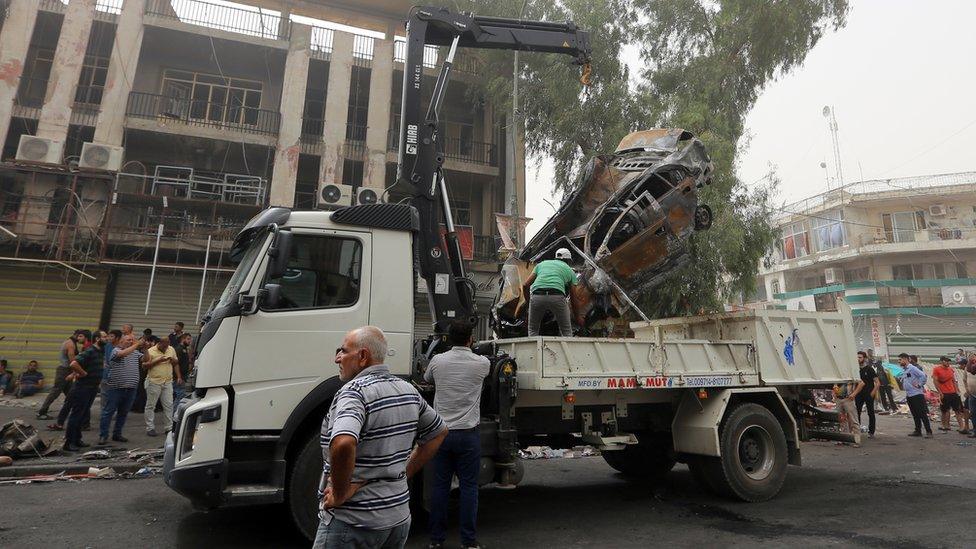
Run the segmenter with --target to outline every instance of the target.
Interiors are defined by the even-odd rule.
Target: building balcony
[[[481,142],[465,139],[448,137],[442,139],[444,146],[444,154],[447,159],[462,162],[487,166],[498,167],[497,144]],[[392,152],[398,151],[399,130],[391,129],[388,134],[388,150]]]
[[[256,9],[250,9],[196,0],[147,0],[145,11],[147,23],[154,22],[170,27],[174,24],[201,27],[229,33],[228,38],[245,37],[276,41],[287,41],[290,37],[291,24],[290,20]]]
[[[221,135],[221,132],[232,132],[238,134],[249,134],[266,138],[257,140],[259,144],[273,144],[279,130],[280,118],[279,112],[239,105],[232,105],[199,100],[177,98],[163,95],[131,91],[126,111],[128,118],[155,122],[154,126],[136,128],[149,130],[158,129],[169,129],[172,125],[222,130],[216,134],[209,137],[239,140],[238,136]],[[170,131],[167,133],[182,133]]]
[[[499,245],[496,237],[489,235],[474,235],[474,261],[495,262],[499,261],[498,251]]]

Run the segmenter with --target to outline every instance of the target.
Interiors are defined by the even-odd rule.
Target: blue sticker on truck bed
[[[795,363],[794,352],[795,346],[799,344],[798,329],[793,329],[791,334],[785,338],[784,350],[783,353],[786,360],[789,365],[794,365]]]

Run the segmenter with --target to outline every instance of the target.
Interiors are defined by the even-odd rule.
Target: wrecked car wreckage
[[[519,303],[528,296],[522,296],[522,285],[538,261],[552,258],[557,247],[569,248],[573,254],[571,265],[577,273],[580,284],[573,290],[583,318],[582,335],[608,335],[607,320],[629,314],[647,320],[633,300],[660,284],[670,271],[687,263],[689,256],[687,242],[693,231],[709,229],[712,221],[711,208],[698,202],[698,190],[711,183],[713,168],[703,143],[690,132],[680,129],[654,129],[632,133],[625,137],[612,155],[601,155],[591,158],[583,170],[574,189],[566,195],[559,209],[525,247],[503,265],[499,293],[492,311],[492,324],[499,337],[524,337],[527,332],[525,313],[516,318]],[[552,323],[543,321],[543,334],[554,333]]]

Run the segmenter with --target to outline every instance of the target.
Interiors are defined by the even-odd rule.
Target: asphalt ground
[[[878,438],[865,440],[861,448],[818,441],[802,445],[804,466],[789,468],[787,482],[777,499],[759,504],[738,503],[707,494],[696,485],[686,467],[678,465],[662,486],[631,481],[614,472],[598,457],[526,462],[526,480],[515,490],[486,489],[481,492],[479,538],[488,548],[553,547],[753,547],[856,547],[913,548],[973,546],[973,502],[976,495],[976,440],[954,433],[936,434],[934,439],[908,438],[912,420],[904,416],[879,417]],[[148,479],[67,481],[25,485],[0,485],[0,547],[207,547],[306,547],[310,545],[294,534],[288,514],[279,506],[197,512],[157,476]],[[426,547],[426,525],[414,524],[408,548]],[[449,533],[450,547],[459,541],[455,523]]]

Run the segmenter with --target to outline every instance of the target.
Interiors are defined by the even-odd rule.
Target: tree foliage
[[[558,55],[525,54],[520,57],[520,114],[524,122],[528,151],[553,159],[557,189],[570,188],[585,159],[594,154],[612,152],[621,138],[632,131],[657,127],[679,127],[692,131],[705,142],[716,169],[712,185],[701,192],[701,201],[711,206],[716,217],[711,230],[694,234],[690,242],[691,262],[677,271],[650,296],[641,296],[642,308],[654,317],[717,310],[731,295],[753,293],[758,263],[777,236],[769,223],[773,185],[751,186],[734,178],[737,157],[745,151],[744,119],[767,84],[800,65],[822,35],[845,25],[849,0],[519,0],[470,0],[450,4],[451,8],[515,18],[522,9],[524,19],[571,20],[590,33],[593,49],[593,87],[582,92],[578,83],[579,69]],[[484,57],[495,77],[483,80],[481,91],[499,108],[511,110],[511,53],[495,53]],[[639,74],[632,77],[621,57],[626,46],[639,48],[642,62]]]

